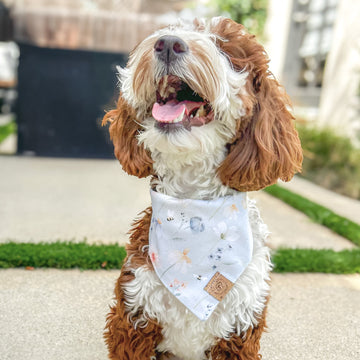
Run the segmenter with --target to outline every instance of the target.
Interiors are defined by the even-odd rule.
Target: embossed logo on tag
[[[229,291],[230,291],[234,284],[229,280],[221,274],[218,271],[211,279],[205,287],[204,290],[210,294],[212,296],[219,301],[221,301]]]

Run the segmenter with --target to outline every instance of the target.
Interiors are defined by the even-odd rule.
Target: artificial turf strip
[[[283,248],[275,251],[272,256],[272,260],[274,264],[274,272],[281,273],[320,273],[347,274],[360,273],[360,249],[356,248],[351,250],[345,250],[338,252],[331,250],[303,249],[291,249]]]
[[[80,243],[64,242],[31,244],[33,243],[18,243],[10,242],[8,243],[0,244],[0,268],[14,268],[18,267],[29,268],[49,268],[68,269],[72,268],[89,269],[120,269],[126,254],[125,248],[115,245],[90,245],[84,242]],[[277,250],[273,253],[272,260],[274,264],[274,272],[316,272],[342,274],[360,273],[360,248],[338,252],[331,250],[289,249],[281,249]]]
[[[84,242],[79,243],[67,242],[43,243],[33,244],[35,243],[18,243],[10,242],[8,243],[0,244],[0,268],[32,267],[37,268],[49,268],[68,269],[72,268],[89,269],[120,269],[126,254],[125,248],[117,245],[91,245]]]
[[[277,185],[273,185],[264,189],[264,190],[271,195],[280,199],[291,206],[304,213],[315,222],[325,226],[340,235],[348,239],[360,247],[360,225],[357,224],[348,219],[338,215],[329,209],[313,202],[303,197]]]

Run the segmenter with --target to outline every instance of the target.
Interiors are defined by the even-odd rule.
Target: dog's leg
[[[233,335],[230,340],[220,339],[217,344],[210,349],[211,360],[224,360],[228,359],[237,360],[259,360],[263,357],[259,354],[260,348],[260,339],[263,332],[266,326],[265,318],[266,314],[266,308],[265,308],[257,326],[249,329],[244,337],[242,336]]]
[[[141,325],[135,328],[133,322],[136,318],[132,317],[132,321],[128,318],[125,306],[124,294],[122,288],[122,284],[132,280],[133,276],[131,273],[124,271],[119,278],[115,290],[117,302],[116,305],[112,306],[109,315],[108,313],[104,337],[109,350],[109,358],[112,360],[150,360],[152,356],[155,360],[156,355],[155,350],[157,345],[162,338],[160,325],[155,321],[149,319],[146,326]]]
[[[136,313],[130,320],[126,306],[126,298],[124,292],[124,286],[135,279],[134,272],[130,269],[135,269],[146,264],[150,270],[152,266],[149,258],[147,249],[149,230],[151,219],[151,209],[149,208],[143,212],[143,217],[135,222],[130,233],[130,242],[127,246],[127,257],[124,262],[120,277],[117,281],[115,288],[116,305],[112,306],[107,318],[104,337],[108,347],[109,353],[109,358],[113,360],[149,360],[157,356],[155,351],[162,338],[162,327],[154,320],[150,319],[146,322],[146,326],[142,323],[135,328],[134,324],[137,319]],[[142,315],[139,310],[138,318]]]

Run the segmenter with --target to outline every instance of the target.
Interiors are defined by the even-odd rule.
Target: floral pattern
[[[234,226],[229,227],[224,221],[221,222],[216,225],[218,226],[213,227],[213,229],[215,233],[220,240],[226,241],[233,242],[237,240],[239,235],[238,232],[237,228]]]
[[[151,258],[152,263],[158,265],[159,263],[159,257],[158,253],[154,252],[156,251],[151,251],[149,255],[150,255],[150,260]]]
[[[252,250],[252,237],[246,205],[246,193],[238,193],[234,195],[211,200],[201,200],[179,199],[151,191],[152,204],[153,212],[149,238],[149,255],[159,278],[172,294],[199,318],[204,321],[209,318],[219,302],[219,301],[204,289],[216,273],[219,273],[232,283],[236,281],[251,260]]]
[[[186,255],[188,254],[190,250],[188,249],[184,249],[183,251],[177,250],[175,250],[169,254],[170,265],[161,275],[162,278],[165,274],[167,272],[171,269],[174,268],[174,270],[180,271],[181,273],[185,273],[188,269],[189,264],[191,264],[191,259]]]
[[[180,281],[176,279],[174,279],[169,285],[169,287],[172,291],[173,294],[178,297],[179,296],[181,296],[182,292],[182,290],[186,288],[187,284],[186,282]]]
[[[205,226],[203,222],[201,217],[195,216],[190,219],[190,228],[192,232],[196,234],[197,233],[202,232],[205,230]]]

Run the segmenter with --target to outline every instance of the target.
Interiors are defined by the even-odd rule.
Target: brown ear
[[[235,70],[248,72],[248,76],[244,94],[238,94],[242,99],[246,112],[245,116],[238,120],[236,135],[228,146],[229,153],[218,169],[218,175],[224,184],[239,191],[247,191],[258,190],[274,183],[280,178],[285,181],[289,181],[297,171],[301,171],[302,157],[301,144],[294,126],[293,117],[286,107],[291,105],[288,98],[268,69],[268,59],[262,46],[256,42],[255,37],[246,33],[245,28],[229,19],[222,19],[212,31],[221,36],[218,40],[218,45],[229,57]]]
[[[114,154],[121,164],[123,169],[130,175],[134,175],[140,178],[145,177],[152,174],[152,166],[153,162],[150,156],[143,146],[138,144],[137,135],[140,130],[140,127],[136,120],[136,114],[133,108],[123,99],[121,94],[120,94],[116,109],[109,111],[104,117],[102,123],[103,126],[109,122],[111,123],[109,129],[110,137],[114,145]]]

